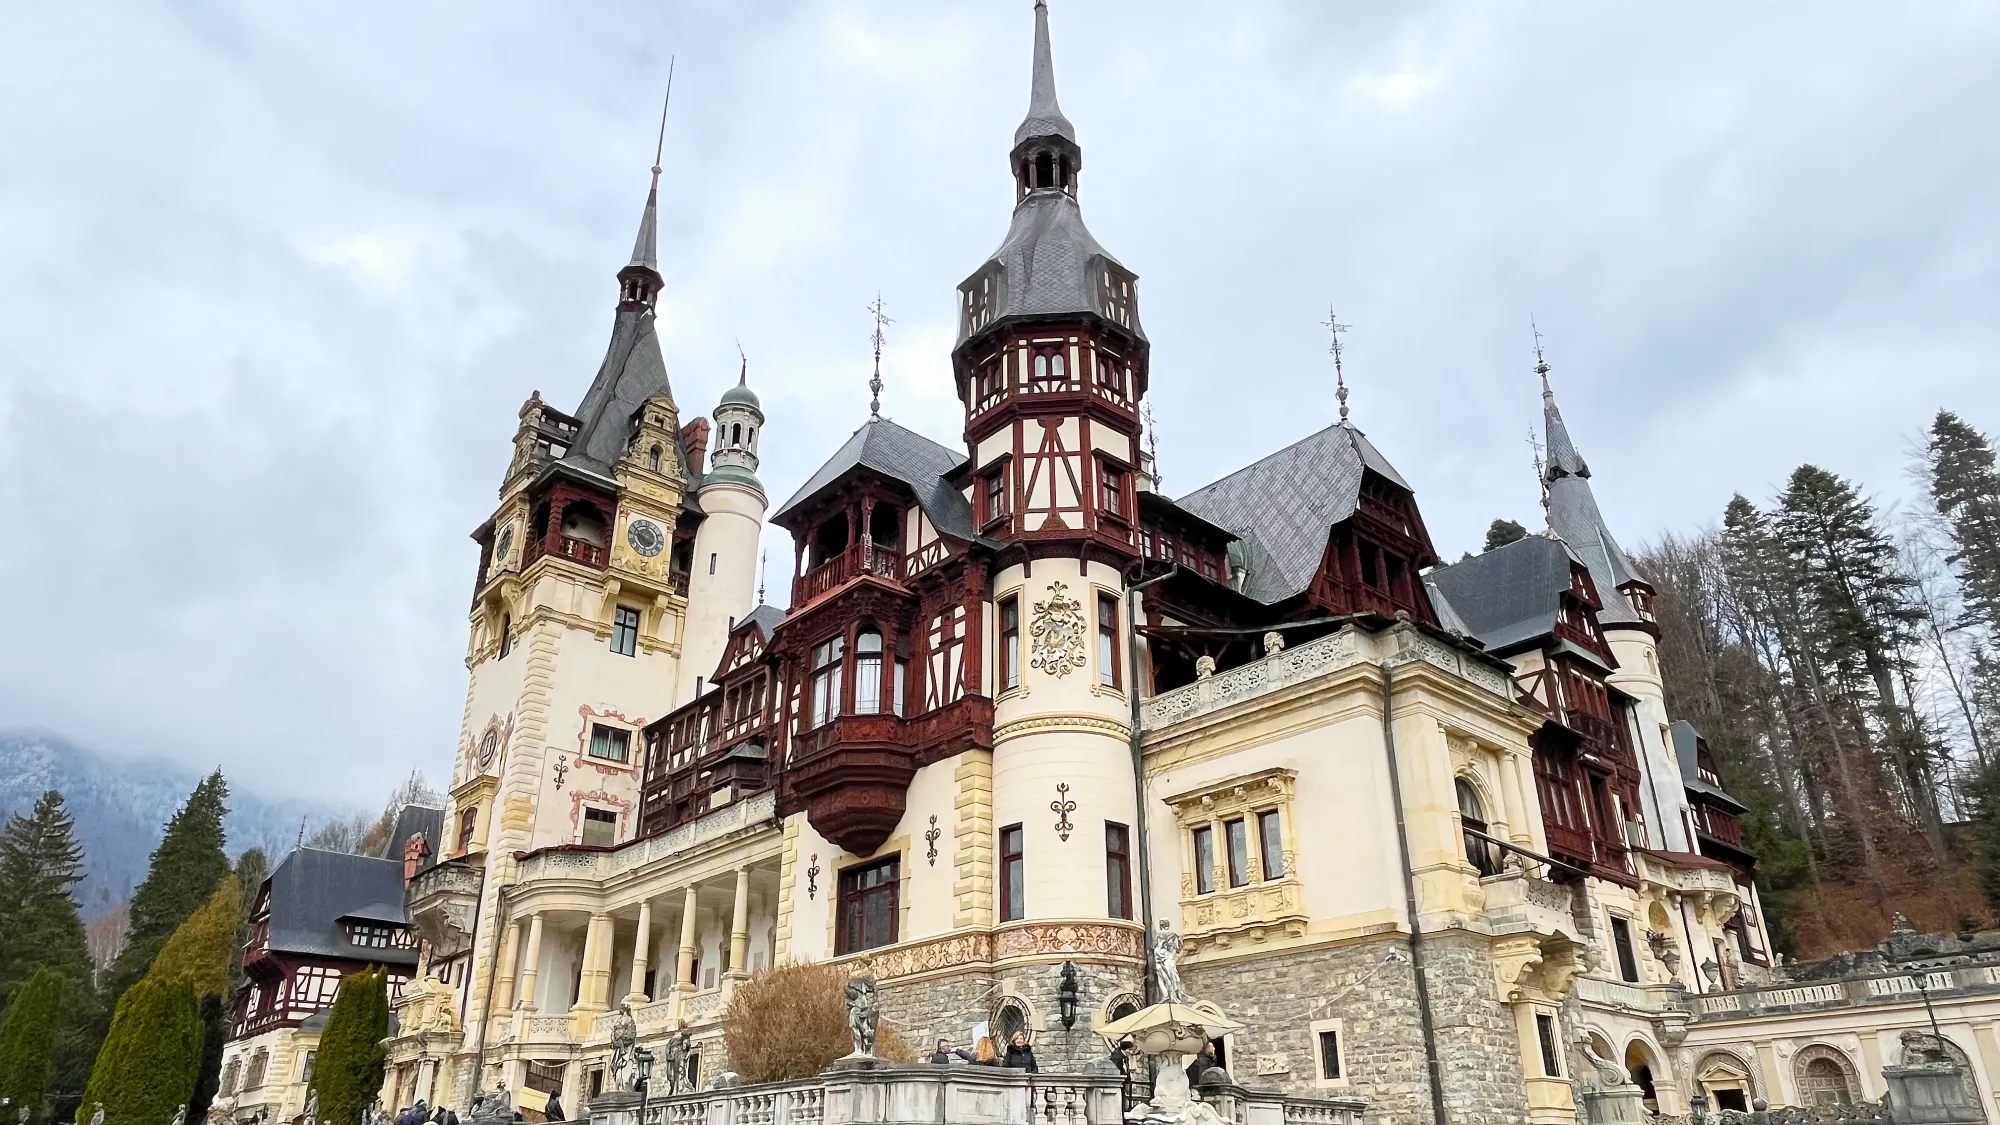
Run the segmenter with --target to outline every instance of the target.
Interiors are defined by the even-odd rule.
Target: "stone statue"
[[[187,1107],[186,1103],[181,1103],[178,1107],[171,1121],[170,1125],[186,1125],[187,1111]]]
[[[1607,1087],[1628,1085],[1631,1081],[1628,1072],[1621,1066],[1598,1054],[1588,1038],[1584,1037],[1577,1042],[1579,1050],[1596,1071],[1599,1085]]]
[[[512,1120],[514,1110],[511,1093],[503,1078],[496,1085],[494,1092],[485,1100],[482,1116],[488,1119],[503,1120]]]
[[[27,1106],[22,1106],[17,1111],[17,1119],[18,1125],[28,1125],[31,1115],[31,1113]]]
[[[663,1048],[662,1069],[664,1073],[664,1096],[671,1096],[679,1092],[679,1088],[687,1079],[687,1064],[690,1051],[690,1034],[684,1031],[668,1039]]]
[[[1196,676],[1197,680],[1210,678],[1216,673],[1216,662],[1214,657],[1205,654],[1198,657],[1196,661]]]
[[[94,1104],[94,1110],[90,1120],[90,1125],[104,1125],[105,1114],[104,1107],[100,1101]]]
[[[304,1125],[318,1125],[319,1119],[319,1094],[316,1089],[309,1093],[304,1109],[303,1116]]]
[[[1152,959],[1162,1002],[1188,1004],[1189,999],[1178,969],[1178,960],[1185,940],[1170,928],[1168,919],[1159,919],[1158,931],[1153,940]]]
[[[605,1025],[610,1028],[609,1040],[611,1049],[609,1076],[612,1090],[618,1092],[636,1091],[638,1078],[635,1054],[637,1043],[636,1023],[629,1004],[621,1004],[617,1010],[605,1018]]]
[[[870,971],[865,970],[848,980],[845,991],[849,1014],[848,1020],[854,1048],[853,1056],[874,1056],[880,1015],[877,980]]]
[[[1913,1029],[1904,1031],[1899,1035],[1902,1046],[1902,1065],[1951,1064],[1956,1062],[1938,1037],[1927,1031]]]

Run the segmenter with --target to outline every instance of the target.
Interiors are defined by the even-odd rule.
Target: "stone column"
[[[579,998],[576,1009],[586,1011],[603,1011],[608,1009],[608,1003],[611,950],[611,925],[609,915],[602,913],[592,913],[586,926],[581,961]]]
[[[538,911],[530,916],[525,952],[525,961],[520,977],[520,992],[517,1007],[529,1011],[538,1011],[537,988],[544,922],[542,913]]]
[[[649,966],[649,952],[652,923],[650,901],[641,901],[639,910],[632,965],[626,1002],[636,1007],[649,1002],[650,998],[646,991],[645,979]]]
[[[695,974],[698,898],[698,888],[691,884],[685,890],[676,976],[677,988],[683,992],[693,992],[696,987]]]
[[[742,979],[748,976],[748,958],[749,942],[748,919],[750,868],[746,865],[737,869],[729,950],[729,976],[734,979]]]
[[[1529,827],[1532,821],[1521,776],[1522,764],[1518,756],[1509,753],[1502,756],[1502,783],[1505,791],[1503,797],[1509,806],[1508,822],[1512,841],[1520,846],[1532,848],[1534,843]]]
[[[501,1012],[511,1010],[513,1003],[519,946],[519,930],[524,923],[518,921],[508,923],[502,928],[499,939],[492,1011]]]

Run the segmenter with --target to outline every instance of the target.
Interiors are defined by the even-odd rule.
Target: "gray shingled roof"
[[[785,615],[786,611],[766,604],[761,604],[754,608],[736,627],[756,626],[767,639],[774,633],[775,628]]]
[[[1548,462],[1545,471],[1548,493],[1548,521],[1551,530],[1569,544],[1590,571],[1603,605],[1597,617],[1603,625],[1632,624],[1640,620],[1618,588],[1639,578],[1638,572],[1616,543],[1600,513],[1590,485],[1590,471],[1569,435],[1553,396],[1545,382],[1543,395]]]
[[[921,508],[939,532],[968,540],[975,536],[969,501],[943,479],[966,457],[886,419],[872,418],[853,433],[852,437],[769,519],[781,526],[786,517],[855,468],[865,468],[910,486]]]
[[[1553,632],[1562,593],[1569,588],[1573,555],[1563,542],[1543,535],[1532,535],[1447,567],[1436,568],[1426,575],[1426,584],[1441,595],[1463,630],[1478,639],[1490,651],[1500,652]]]
[[[430,846],[430,853],[421,866],[427,868],[435,863],[436,855],[442,851],[442,838],[445,810],[412,804],[404,806],[399,812],[389,839],[385,844],[381,858],[402,862],[407,841],[413,836],[422,835]]]
[[[272,951],[347,958],[381,964],[416,964],[416,950],[354,946],[346,940],[342,917],[406,921],[402,861],[305,848],[293,850],[269,876],[270,897],[268,943]]]
[[[1112,315],[1100,302],[1094,262],[1101,259],[1123,268],[1093,237],[1084,224],[1077,200],[1059,189],[1038,189],[1027,194],[1015,207],[1008,232],[1001,245],[965,284],[971,285],[981,274],[998,263],[997,295],[991,321],[982,322],[981,329],[999,319],[1028,316]],[[1130,315],[1130,331],[1144,340],[1136,309]],[[967,338],[962,326],[960,342]]]
[[[1247,568],[1245,595],[1269,605],[1306,591],[1321,564],[1331,528],[1355,512],[1364,470],[1371,470],[1407,490],[1408,484],[1356,427],[1337,423],[1175,501],[1180,507],[1241,537],[1230,549],[1231,560]]]
[[[1689,720],[1681,719],[1670,724],[1669,731],[1672,744],[1685,788],[1708,797],[1737,811],[1745,811],[1747,806],[1723,789],[1702,780],[1699,775],[1699,732]]]

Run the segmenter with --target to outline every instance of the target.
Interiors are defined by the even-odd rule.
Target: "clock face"
[[[494,547],[494,560],[503,562],[508,558],[515,532],[515,524],[510,522],[500,532]]]
[[[499,745],[499,738],[496,731],[488,730],[479,744],[477,755],[478,763],[481,768],[491,767],[496,757]]]
[[[658,555],[665,545],[666,539],[664,531],[659,524],[649,519],[636,518],[629,521],[627,533],[628,544],[640,555],[649,558]]]

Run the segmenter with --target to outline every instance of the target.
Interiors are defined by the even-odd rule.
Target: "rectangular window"
[[[1112,595],[1100,594],[1098,600],[1098,658],[1100,683],[1105,686],[1116,688],[1120,682],[1118,631],[1118,599]]]
[[[857,638],[855,665],[855,698],[852,712],[856,714],[876,714],[881,712],[883,647],[883,639],[880,633],[870,629],[864,629]]]
[[[299,1079],[301,1083],[309,1085],[312,1079],[316,1057],[316,1051],[308,1051],[304,1053]]]
[[[1196,888],[1198,893],[1209,893],[1215,890],[1214,844],[1212,829],[1207,826],[1192,830]]]
[[[1006,473],[1003,469],[981,477],[980,494],[982,523],[992,522],[1009,516],[1009,502]]]
[[[1001,602],[999,607],[1000,623],[999,643],[1000,649],[1000,673],[1002,690],[1018,687],[1020,683],[1020,668],[1019,664],[1020,648],[1018,598],[1008,597]]]
[[[1225,821],[1228,873],[1230,887],[1239,887],[1248,883],[1248,846],[1246,822],[1240,818]]]
[[[894,661],[891,704],[892,713],[900,718],[905,714],[905,697],[908,661],[901,659]]]
[[[594,808],[585,808],[582,826],[582,843],[589,846],[610,847],[616,843],[618,815],[613,811]]]
[[[503,614],[500,631],[498,654],[498,659],[505,659],[511,652],[511,615]]]
[[[710,558],[708,566],[708,573],[713,576],[717,571],[718,553],[712,552]]]
[[[1317,1032],[1320,1080],[1332,1081],[1342,1078],[1339,1035],[1338,1030],[1328,1029]]]
[[[599,724],[592,724],[588,753],[590,757],[623,763],[629,762],[631,731]]]
[[[817,728],[824,725],[839,713],[842,690],[842,662],[844,657],[845,639],[837,636],[817,645],[813,652],[812,694],[812,727]]]
[[[884,861],[843,871],[839,876],[838,905],[839,926],[836,936],[836,955],[843,955],[893,943],[897,940],[900,858],[892,858]]]
[[[1125,513],[1124,495],[1125,475],[1123,470],[1107,462],[1099,461],[1099,486],[1100,506],[1105,513],[1114,516],[1123,517]]]
[[[1109,917],[1130,920],[1133,916],[1130,835],[1128,826],[1106,821],[1105,828],[1107,895],[1107,912]]]
[[[1014,921],[1024,917],[1024,884],[1025,880],[1022,826],[1018,824],[1000,829],[1000,921]]]
[[[1538,1042],[1540,1050],[1543,1076],[1558,1078],[1562,1075],[1554,1015],[1547,1013],[1537,1013],[1535,1017]]]
[[[614,616],[614,625],[611,638],[611,650],[624,656],[635,656],[640,619],[639,612],[635,609],[621,605],[616,608]]]
[[[1639,978],[1629,921],[1624,918],[1613,916],[1609,920],[1620,979],[1624,981],[1636,983]]]
[[[477,807],[463,809],[460,816],[458,844],[459,850],[463,851],[470,848],[472,844],[477,820]]]
[[[1264,880],[1281,879],[1286,873],[1284,860],[1280,813],[1277,809],[1263,810],[1257,815]]]

